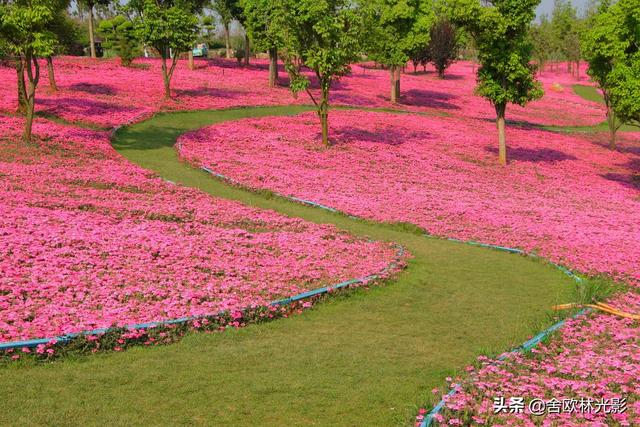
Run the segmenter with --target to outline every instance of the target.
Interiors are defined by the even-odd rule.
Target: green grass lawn
[[[390,426],[410,424],[418,407],[430,398],[430,389],[443,384],[443,378],[473,361],[478,354],[499,352],[520,343],[549,322],[548,312],[550,305],[571,300],[574,284],[569,278],[544,262],[506,253],[422,236],[414,227],[367,222],[297,204],[263,193],[253,193],[229,186],[178,161],[173,145],[178,134],[212,123],[258,115],[292,114],[305,110],[303,106],[164,114],[119,132],[113,145],[124,156],[170,180],[217,195],[320,223],[333,223],[356,234],[403,244],[414,256],[405,272],[383,286],[335,297],[300,315],[239,330],[213,334],[191,334],[175,345],[68,359],[46,365],[14,364],[0,370],[0,425],[252,425]]]
[[[604,98],[596,87],[578,84],[573,85],[573,89],[576,94],[587,100],[599,103],[604,105]],[[608,123],[605,121],[596,126],[573,127],[565,128],[565,131],[589,132],[594,131],[609,132]],[[640,123],[634,122],[635,123],[625,124],[620,127],[619,131],[626,132],[636,132],[640,131]],[[552,128],[552,130],[560,130],[557,128]]]
[[[604,105],[604,100],[598,89],[595,87],[586,85],[576,84],[572,86],[575,93],[581,97],[587,100],[599,103]]]

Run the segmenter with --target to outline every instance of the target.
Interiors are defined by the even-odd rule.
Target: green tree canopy
[[[94,8],[99,5],[108,6],[113,0],[76,0],[87,9],[89,14],[88,25],[89,40],[90,46],[89,46],[91,58],[96,58],[95,42],[94,15]]]
[[[531,25],[530,30],[530,36],[533,48],[533,57],[537,63],[539,71],[543,71],[545,63],[553,57],[555,48],[555,43],[553,31],[551,23],[545,14],[541,18],[539,23]]]
[[[613,5],[605,1],[601,6],[598,13],[592,17],[589,27],[583,38],[585,57],[589,64],[589,74],[602,90],[607,110],[607,120],[610,132],[610,148],[616,148],[616,132],[622,124],[640,120],[640,0],[620,0]]]
[[[25,87],[23,95],[26,106],[26,117],[23,138],[26,142],[31,141],[31,133],[34,113],[36,89],[40,78],[40,65],[37,57],[48,57],[54,54],[56,43],[56,37],[52,30],[52,24],[55,18],[57,1],[53,0],[14,0],[4,4],[0,4],[0,37],[4,42],[5,49],[17,59],[18,85]],[[25,71],[28,78],[26,86],[24,80]]]
[[[211,8],[217,13],[224,28],[225,34],[226,54],[226,58],[231,58],[230,24],[233,20],[238,18],[242,13],[238,0],[211,0]]]
[[[136,37],[147,45],[156,49],[161,57],[162,61],[162,72],[166,99],[171,98],[170,84],[180,53],[191,49],[196,39],[198,31],[198,20],[195,14],[201,10],[202,4],[182,0],[176,1],[148,0],[137,0],[129,4],[129,8],[135,11],[137,15],[134,20]]]
[[[532,47],[528,34],[530,24],[534,17],[539,0],[495,0],[481,3],[477,0],[454,0],[451,11],[454,21],[465,27],[473,37],[478,51],[478,59],[481,65],[477,72],[478,85],[476,89],[477,93],[490,101],[496,109],[499,138],[499,159],[502,164],[506,164],[507,160],[505,129],[505,116],[507,104],[511,103],[523,106],[530,101],[540,98],[543,94],[540,83],[535,80],[535,66],[531,64]]]
[[[110,19],[101,21],[98,27],[98,33],[102,36],[103,40],[102,44],[104,48],[112,51],[120,57],[123,66],[129,66],[135,56],[137,41],[135,27],[133,23],[122,15],[118,15]]]
[[[457,28],[453,25],[447,17],[443,15],[437,19],[431,29],[430,35],[430,39],[428,47],[429,51],[429,56],[440,78],[444,78],[445,70],[457,59],[461,44],[458,34]]]
[[[276,24],[279,7],[279,0],[240,0],[240,5],[243,10],[244,20],[243,24],[248,34],[255,49],[269,52],[270,61],[269,72],[269,85],[272,87],[277,84],[278,76],[278,67],[277,63],[278,55],[278,51],[283,45],[282,36],[282,28]]]
[[[370,33],[367,37],[368,42],[367,51],[371,59],[389,67],[391,75],[391,91],[390,100],[394,103],[398,101],[400,94],[400,73],[402,68],[416,51],[428,43],[430,34],[430,28],[434,19],[433,4],[431,0],[369,0],[363,3],[370,23],[369,28]]]
[[[306,91],[317,106],[322,128],[322,139],[325,144],[329,145],[328,131],[329,93],[332,82],[350,71],[350,64],[358,58],[361,52],[366,22],[363,11],[358,4],[350,0],[281,0],[277,13],[273,14],[274,25],[279,25],[282,30],[285,66],[291,78],[290,88],[295,93]],[[316,99],[309,89],[310,83],[309,77],[301,71],[301,64],[312,70],[319,82],[321,92],[320,99]]]

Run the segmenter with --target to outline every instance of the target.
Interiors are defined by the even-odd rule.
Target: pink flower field
[[[266,61],[256,60],[247,68],[225,59],[197,60],[193,72],[181,61],[172,83],[174,100],[164,100],[159,60],[137,58],[135,67],[123,68],[118,61],[65,57],[54,59],[59,92],[49,92],[45,70],[38,89],[36,111],[71,122],[67,126],[39,117],[34,124],[34,145],[20,142],[23,119],[13,116],[17,103],[15,69],[0,64],[0,242],[0,342],[56,336],[96,329],[227,312],[234,319],[242,319],[242,311],[316,288],[374,274],[392,275],[405,265],[396,245],[357,238],[330,225],[319,225],[213,196],[166,181],[124,159],[110,146],[111,130],[168,111],[311,104],[305,93],[293,98],[287,87],[268,88]],[[461,61],[450,68],[445,79],[438,79],[432,71],[413,73],[410,66],[402,76],[401,103],[389,104],[389,72],[367,63],[353,65],[351,74],[334,83],[331,94],[332,106],[353,106],[361,110],[332,109],[329,118],[332,147],[322,146],[317,114],[245,119],[218,124],[182,135],[175,146],[181,160],[223,175],[236,185],[316,202],[351,215],[377,221],[412,223],[437,236],[519,248],[584,274],[609,276],[633,285],[608,303],[636,314],[640,308],[640,133],[622,132],[617,152],[604,148],[605,136],[592,132],[583,135],[542,130],[541,126],[596,126],[605,120],[604,106],[577,96],[571,85],[590,84],[583,69],[579,82],[562,70],[546,70],[539,76],[546,96],[524,107],[507,107],[509,165],[498,166],[495,113],[490,104],[475,94],[475,65]],[[447,385],[459,388],[435,421],[442,425],[621,425],[640,425],[640,322],[594,312],[568,321],[558,334],[529,353],[514,352],[498,361],[484,357]],[[608,398],[626,396],[628,411],[623,414],[551,414],[541,418],[527,414],[493,414],[493,397]],[[128,332],[133,339],[147,340],[143,332]],[[18,360],[24,349],[3,355]],[[424,420],[425,407],[416,420],[418,425]],[[447,390],[434,389],[436,400]],[[55,351],[42,344],[37,352]]]
[[[0,342],[53,336],[97,328],[215,313],[221,310],[237,310],[326,285],[379,272],[396,258],[396,249],[390,245],[357,239],[330,226],[315,225],[272,212],[249,208],[236,202],[216,199],[200,192],[167,183],[120,157],[109,145],[108,133],[58,125],[39,119],[34,126],[39,143],[28,146],[18,141],[22,121],[2,115],[0,133],[0,296]]]
[[[640,424],[640,389],[637,382],[640,377],[640,336],[637,322],[608,315],[595,315],[588,319],[584,317],[569,320],[554,339],[534,349],[529,354],[513,353],[502,361],[478,357],[478,366],[469,366],[464,376],[449,381],[457,384],[458,392],[447,398],[444,411],[434,417],[437,425],[537,426],[634,426]],[[596,411],[566,410],[556,414],[552,409],[545,418],[531,414],[527,404],[523,413],[495,412],[493,399],[503,397],[508,404],[511,397],[524,397],[526,404],[534,398],[549,400],[592,399],[596,409],[596,401],[619,399],[623,395],[626,399],[626,412],[614,413],[602,406]],[[615,298],[614,304],[618,307],[632,311],[640,309],[640,294],[630,293]],[[425,415],[419,415],[416,424],[420,424]],[[440,389],[433,391],[439,399]]]
[[[150,116],[158,111],[175,110],[214,109],[247,106],[260,106],[311,103],[306,93],[294,98],[285,86],[270,90],[267,83],[266,61],[257,60],[249,67],[239,67],[234,62],[221,59],[196,61],[198,68],[191,72],[181,60],[172,83],[175,100],[166,102],[163,98],[159,60],[139,59],[135,68],[122,67],[117,60],[92,60],[85,58],[63,57],[55,60],[56,79],[61,90],[54,94],[48,92],[46,74],[42,79],[37,98],[37,110],[58,116],[69,121],[79,121],[106,127],[115,126]],[[453,65],[444,81],[435,77],[433,72],[414,74],[408,71],[402,76],[402,96],[400,105],[389,104],[389,71],[373,68],[366,64],[353,66],[352,74],[335,83],[330,97],[333,104],[378,108],[391,108],[436,114],[443,114],[485,119],[495,119],[495,112],[488,102],[473,94],[475,83],[474,65],[462,62]],[[572,93],[571,86],[577,82],[566,73],[546,71],[540,76],[546,91],[545,97],[523,108],[515,106],[507,108],[507,117],[513,120],[548,125],[572,126],[597,124],[605,120],[603,106],[587,101]],[[15,70],[7,66],[0,66],[0,78],[5,83],[0,88],[0,111],[13,112],[17,104]],[[282,83],[286,83],[286,73],[281,72]],[[585,79],[580,84],[588,84]]]
[[[347,111],[335,111],[330,117],[332,136],[337,145],[326,149],[319,140],[317,118],[313,112],[286,118],[250,119],[212,126],[179,138],[179,153],[184,159],[198,166],[205,166],[251,188],[266,189],[327,205],[350,214],[381,221],[414,223],[435,235],[521,248],[583,272],[640,280],[640,193],[638,187],[638,152],[612,152],[574,135],[565,135],[526,128],[509,128],[508,133],[511,163],[506,169],[495,164],[495,125],[488,121],[418,115]]]

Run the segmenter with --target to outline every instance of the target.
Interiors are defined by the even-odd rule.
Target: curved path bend
[[[256,193],[233,187],[179,161],[173,145],[182,133],[219,122],[249,117],[294,114],[310,108],[297,106],[167,113],[116,132],[113,145],[123,156],[173,182],[194,187],[218,197],[239,200],[247,204],[320,223],[332,223],[355,234],[403,244],[413,255],[406,270],[388,284],[330,299],[297,316],[222,334],[190,334],[178,343],[167,347],[135,348],[122,354],[102,354],[78,360],[69,359],[46,366],[10,367],[0,373],[0,425],[11,424],[222,425],[362,425],[385,426],[411,424],[418,407],[430,399],[431,389],[442,384],[444,378],[474,360],[479,353],[499,353],[520,343],[549,324],[548,307],[571,298],[574,281],[543,261],[489,249],[425,237],[416,227],[404,224],[382,224],[361,220],[294,203],[264,192]]]

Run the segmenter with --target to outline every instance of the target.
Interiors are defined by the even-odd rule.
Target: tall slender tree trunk
[[[579,82],[580,78],[580,60],[579,58],[576,62],[576,78]]]
[[[161,66],[163,78],[164,88],[164,96],[166,100],[172,99],[171,98],[170,81],[170,77],[169,72],[167,68],[166,57],[166,53],[162,58],[162,66]]]
[[[250,52],[251,54],[250,41],[249,37],[245,32],[244,53],[244,65],[247,66],[250,64]]]
[[[46,58],[47,64],[47,71],[50,89],[50,91],[55,92],[59,91],[58,90],[54,72],[53,60],[51,56],[50,56]]]
[[[28,87],[28,91],[27,106],[25,118],[25,127],[23,137],[24,142],[31,142],[32,131],[32,127],[34,115],[35,103],[35,86],[29,81]]]
[[[506,104],[499,104],[495,106],[497,117],[498,140],[499,144],[499,162],[502,166],[507,164],[507,149],[506,145],[505,124],[505,118]]]
[[[609,130],[609,147],[612,151],[616,149],[616,138],[617,128],[615,112],[611,106],[608,94],[605,90],[603,93],[606,106],[606,114],[607,122]]]
[[[398,102],[400,95],[400,78],[401,66],[392,65],[389,67],[390,71],[391,83],[391,87],[390,102],[394,104]]]
[[[93,8],[93,4],[89,2],[88,8],[89,6],[89,18],[88,22],[89,32],[90,48],[90,52],[91,58],[96,58],[95,42],[94,35],[94,23]]]
[[[230,36],[230,32],[229,23],[225,23],[224,26],[225,37],[226,53],[226,58],[229,59],[232,57],[231,53]]]
[[[278,52],[277,47],[272,47],[274,48],[269,49],[269,55],[270,59],[269,68],[269,87],[274,87],[278,85]]]
[[[329,103],[328,98],[329,94],[330,82],[326,81],[321,81],[321,88],[322,92],[321,97],[318,113],[320,118],[322,133],[322,141],[325,146],[330,146],[329,135],[328,115],[329,111]]]
[[[193,49],[190,49],[188,53],[188,67],[190,70],[194,70],[195,68],[193,52]]]
[[[32,128],[34,115],[35,103],[35,94],[40,75],[39,64],[36,57],[33,56],[32,52],[28,51],[25,56],[25,67],[27,72],[28,80],[26,91],[26,96],[27,106],[25,120],[25,127],[23,135],[24,142],[31,142]]]
[[[17,85],[18,105],[17,112],[22,115],[26,114],[27,108],[27,100],[25,78],[25,66],[22,57],[18,57],[15,64],[16,68],[17,76]]]

